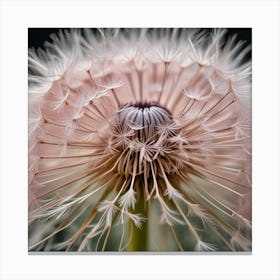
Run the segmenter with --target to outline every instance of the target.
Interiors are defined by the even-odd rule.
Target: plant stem
[[[128,251],[147,251],[148,239],[148,221],[144,221],[141,228],[137,228],[131,219],[132,236],[131,241],[128,247]],[[148,212],[147,208],[148,206],[145,200],[144,193],[143,189],[142,191],[138,193],[138,196],[137,201],[135,207],[135,213],[139,214],[143,217],[147,217],[147,212]]]

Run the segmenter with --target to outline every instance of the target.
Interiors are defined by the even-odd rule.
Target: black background
[[[60,29],[70,29],[68,28],[29,28],[28,31],[28,44],[29,48],[34,47],[34,48],[43,47],[45,41],[52,41],[49,36],[53,33],[57,33]],[[252,35],[251,28],[226,28],[227,32],[225,36],[225,41],[230,37],[236,34],[237,34],[237,40],[240,41],[244,41],[244,47],[251,45],[252,37]],[[251,59],[251,51],[246,55],[245,59],[246,61]],[[202,28],[207,30],[211,33],[211,28]]]

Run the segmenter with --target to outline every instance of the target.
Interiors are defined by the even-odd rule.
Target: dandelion
[[[211,32],[193,29],[125,29],[79,30],[75,29],[52,35],[52,43],[47,42],[44,50],[30,49],[29,55],[29,250],[54,251],[58,250],[77,251],[251,251],[251,64],[243,60],[249,49],[233,37],[225,41],[226,30],[218,29]]]

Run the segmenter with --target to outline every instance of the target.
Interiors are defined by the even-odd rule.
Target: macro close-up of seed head
[[[251,184],[251,46],[226,29],[158,28],[106,29],[70,29],[60,30],[47,38],[43,48],[29,47],[28,139],[29,203],[29,251],[114,251],[127,252],[228,251],[251,251],[252,217]]]

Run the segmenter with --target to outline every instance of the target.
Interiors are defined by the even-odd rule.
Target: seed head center
[[[178,131],[174,128],[172,116],[168,109],[156,103],[140,103],[126,104],[120,107],[116,116],[113,132],[110,140],[112,153],[115,153],[118,164],[116,167],[116,171],[121,174],[134,177],[141,174],[146,173],[146,179],[151,177],[153,171],[153,176],[157,176],[157,172],[163,168],[163,166],[167,167],[169,173],[172,173],[175,165],[169,163],[173,160],[169,158],[170,153],[177,152],[176,145],[173,140]]]
[[[118,112],[118,122],[121,126],[124,132],[134,130],[134,137],[138,139],[140,142],[144,143],[148,141],[156,140],[160,131],[162,127],[172,124],[172,115],[167,109],[156,103],[140,102],[133,104],[127,104],[121,107]]]

